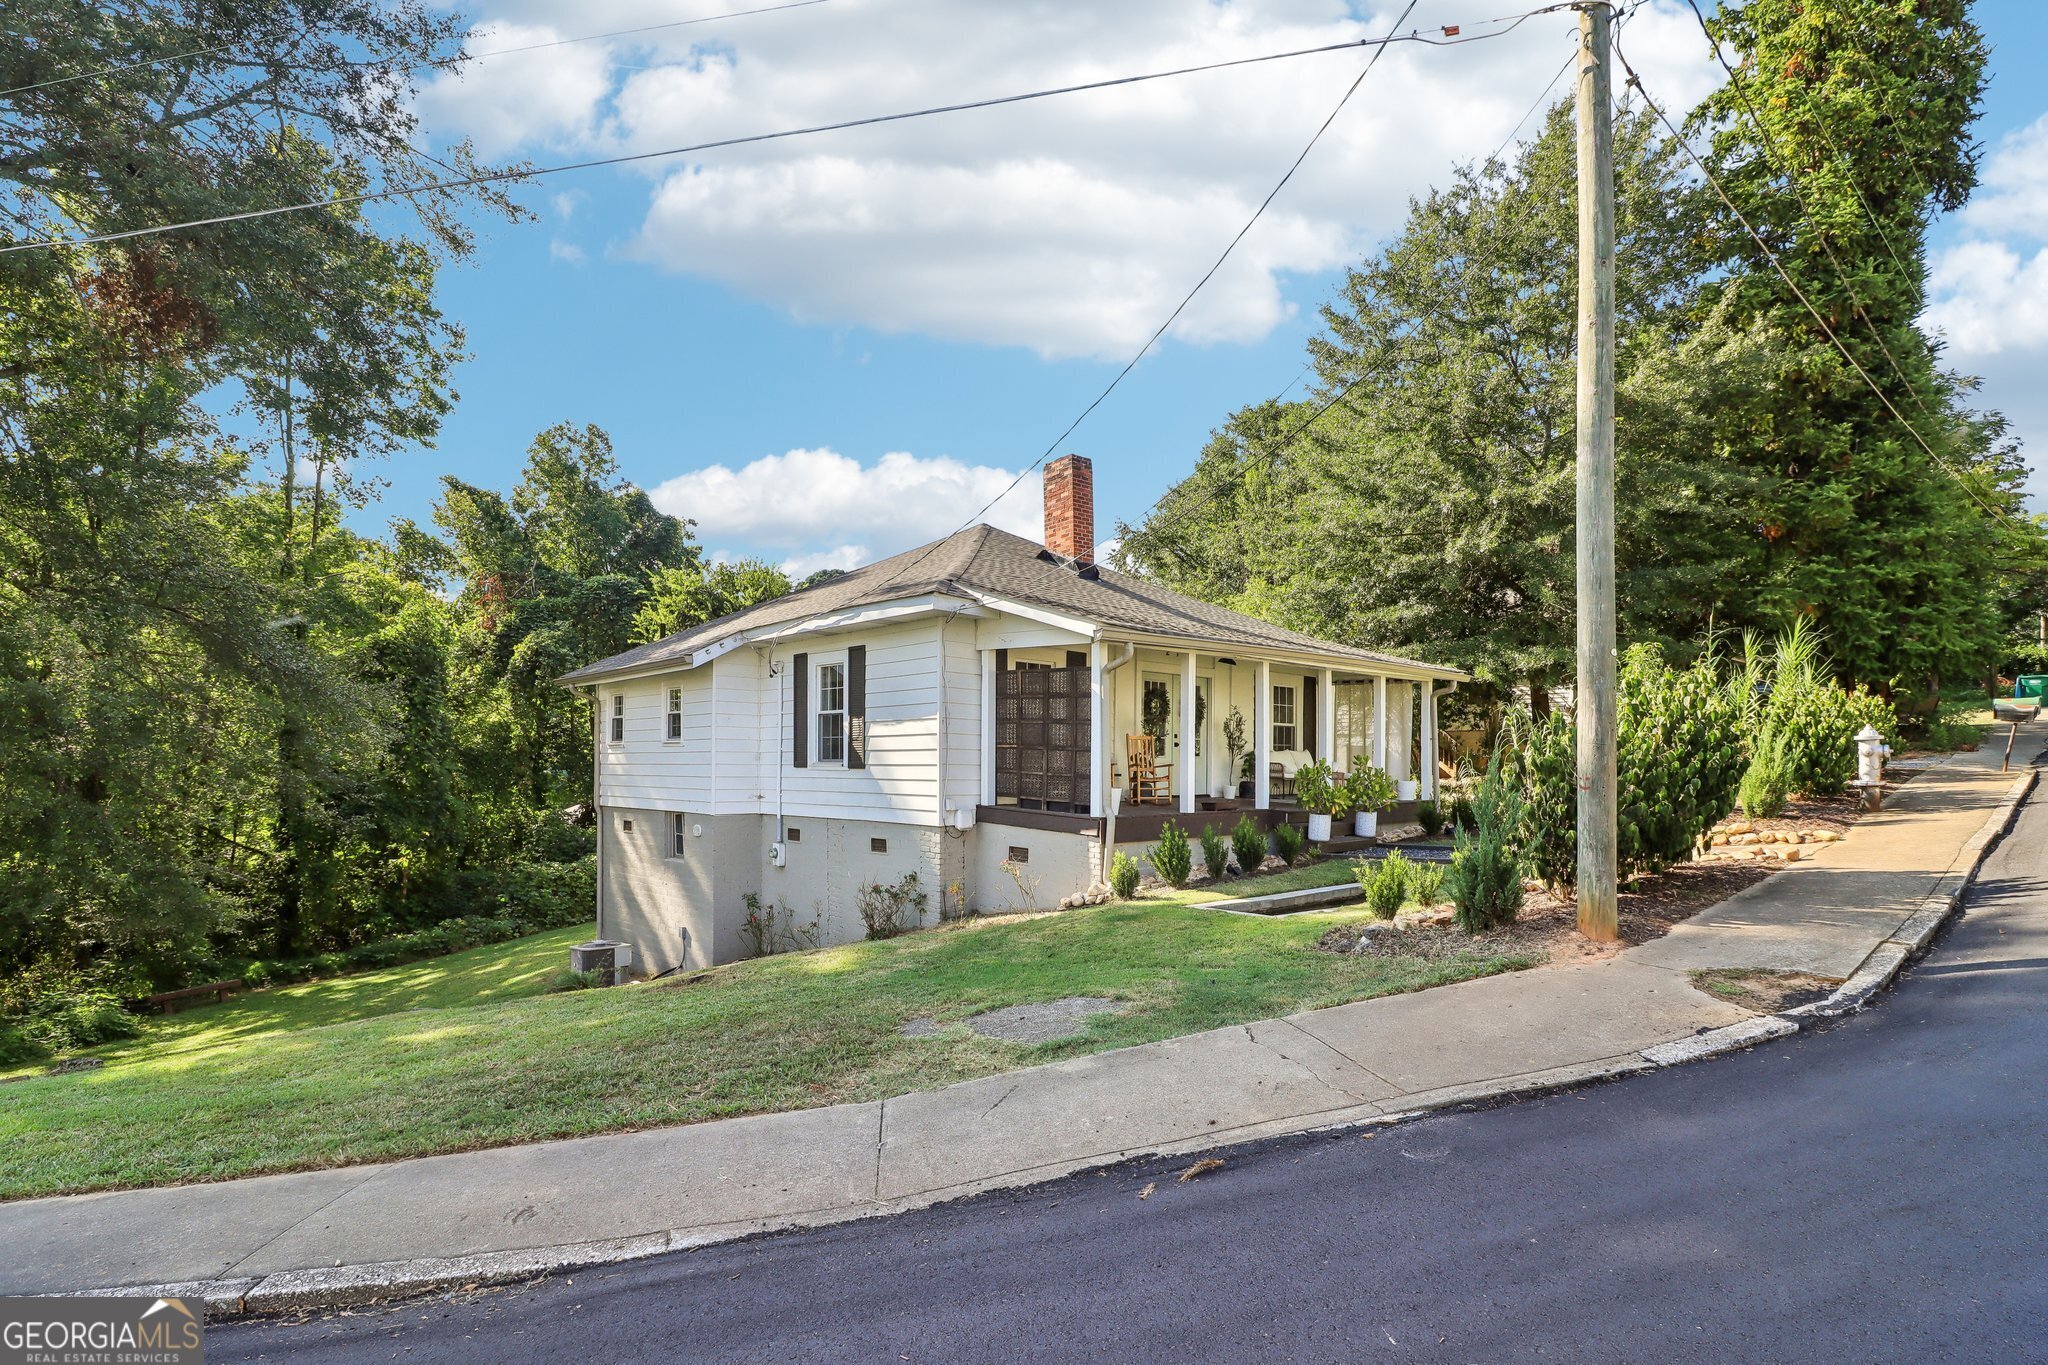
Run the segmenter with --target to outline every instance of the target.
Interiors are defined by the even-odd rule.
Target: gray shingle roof
[[[986,525],[976,525],[942,540],[853,571],[800,592],[689,629],[575,670],[560,680],[570,685],[667,663],[690,667],[693,655],[727,639],[839,611],[934,593],[1010,599],[1094,622],[1111,629],[1237,648],[1320,655],[1452,673],[1442,666],[1328,642],[1180,594],[1153,581],[1103,567],[1086,576],[1054,558],[1038,544]]]

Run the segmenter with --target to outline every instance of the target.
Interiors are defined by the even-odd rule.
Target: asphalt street
[[[1347,1135],[1292,1139],[1224,1153],[1223,1167],[1182,1183],[1188,1159],[1134,1165],[888,1219],[713,1248],[538,1283],[299,1323],[231,1323],[209,1329],[210,1360],[618,1361],[1345,1360],[2048,1360],[2048,803],[2036,798],[1992,856],[1966,907],[1920,964],[1861,1015],[1751,1052],[1548,1097]]]

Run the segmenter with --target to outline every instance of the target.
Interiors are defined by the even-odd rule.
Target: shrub
[[[1240,818],[1231,835],[1234,852],[1240,872],[1247,875],[1256,873],[1264,863],[1268,848],[1267,835],[1252,815],[1248,813]]]
[[[1186,834],[1175,821],[1170,821],[1162,828],[1159,842],[1151,854],[1152,863],[1159,876],[1171,886],[1177,889],[1185,886],[1192,871],[1192,850]]]
[[[863,888],[856,901],[868,940],[888,939],[920,927],[929,896],[922,890],[917,872],[911,871],[893,886],[876,883]]]
[[[1109,871],[1109,883],[1115,895],[1121,900],[1131,900],[1137,895],[1141,874],[1139,863],[1129,853],[1119,850],[1113,855]]]
[[[563,968],[547,981],[543,991],[552,994],[606,986],[606,973],[600,970],[579,971]]]
[[[0,1019],[0,1066],[10,1066],[38,1060],[47,1054],[47,1049],[31,1038],[12,1021]]]
[[[1362,869],[1360,878],[1365,894],[1366,908],[1379,920],[1393,920],[1409,895],[1409,878],[1412,865],[1404,855],[1396,850],[1376,864],[1361,863],[1361,869],[1370,868],[1369,875]]]
[[[54,989],[36,999],[18,1027],[31,1043],[53,1052],[72,1051],[134,1036],[141,1026],[114,992],[101,986],[78,984],[66,989]]]
[[[1441,903],[1445,898],[1444,891],[1446,872],[1443,864],[1431,862],[1416,863],[1410,876],[1410,895],[1417,904],[1427,907]]]
[[[1209,877],[1213,881],[1222,879],[1228,872],[1231,849],[1230,840],[1213,826],[1205,825],[1201,832],[1200,841],[1204,865]]]
[[[1775,731],[1766,731],[1755,747],[1753,755],[1739,785],[1738,800],[1744,814],[1752,819],[1776,817],[1784,810],[1791,786],[1791,773],[1783,740]]]
[[[1753,636],[1745,639],[1744,681],[1752,695],[1746,709],[1746,733],[1756,754],[1765,735],[1776,734],[1784,744],[1783,765],[1791,792],[1825,796],[1840,792],[1857,772],[1855,736],[1866,724],[1875,728],[1889,744],[1898,744],[1899,719],[1891,704],[1860,687],[1846,691],[1833,680],[1821,649],[1822,638],[1802,617],[1777,639],[1769,660]]]
[[[1660,870],[1689,856],[1703,833],[1732,809],[1743,770],[1741,706],[1707,659],[1680,671],[1665,664],[1653,646],[1637,645],[1623,654],[1617,707],[1618,863],[1622,879]],[[1552,887],[1571,888],[1577,876],[1575,727],[1560,714],[1533,725],[1516,758],[1523,790],[1518,854]]]
[[[1304,831],[1288,823],[1282,823],[1275,826],[1273,833],[1275,851],[1285,865],[1292,866],[1301,859],[1306,845],[1306,835]]]
[[[1515,852],[1523,817],[1521,793],[1507,778],[1498,758],[1480,785],[1476,798],[1472,801],[1473,827],[1457,831],[1454,852],[1443,886],[1455,904],[1459,927],[1475,934],[1514,921],[1520,909],[1523,893],[1520,864]]]
[[[1445,813],[1434,800],[1425,800],[1419,803],[1417,810],[1417,819],[1426,838],[1437,838],[1443,831],[1446,824]]]
[[[1449,810],[1448,827],[1454,830],[1472,830],[1475,826],[1475,818],[1472,800],[1469,795],[1459,792],[1453,796]]]

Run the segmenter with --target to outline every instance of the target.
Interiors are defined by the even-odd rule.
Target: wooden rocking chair
[[[1171,763],[1159,763],[1153,749],[1153,737],[1148,734],[1127,734],[1127,756],[1129,771],[1129,798],[1133,804],[1169,804],[1171,797]]]

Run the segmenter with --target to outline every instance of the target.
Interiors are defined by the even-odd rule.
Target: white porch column
[[[1371,759],[1373,766],[1387,770],[1388,700],[1387,678],[1383,675],[1373,678],[1373,717],[1371,735]]]
[[[1196,757],[1197,657],[1193,650],[1184,652],[1181,682],[1179,754],[1176,763],[1179,791],[1179,810],[1184,813],[1195,812],[1199,775]]]
[[[1107,811],[1106,754],[1108,719],[1107,693],[1104,669],[1107,647],[1099,638],[1090,645],[1090,733],[1091,737],[1090,814],[1097,819],[1103,817]]]
[[[1435,800],[1438,789],[1438,774],[1437,705],[1439,694],[1432,679],[1422,683],[1421,738],[1421,762],[1419,776],[1419,795],[1422,800]]]
[[[1333,669],[1321,669],[1318,678],[1317,717],[1317,742],[1314,758],[1333,764],[1335,751],[1335,686]]]
[[[996,651],[980,650],[981,666],[980,802],[984,805],[996,805],[996,775],[995,771],[996,735]]]
[[[1271,761],[1272,700],[1271,665],[1267,660],[1257,662],[1255,673],[1255,694],[1253,700],[1254,808],[1263,810],[1271,807],[1270,765]]]
[[[1406,780],[1414,777],[1414,757],[1416,734],[1416,686],[1408,682],[1397,683],[1397,698],[1396,702],[1397,722],[1393,736],[1395,748],[1394,761],[1400,779]]]

